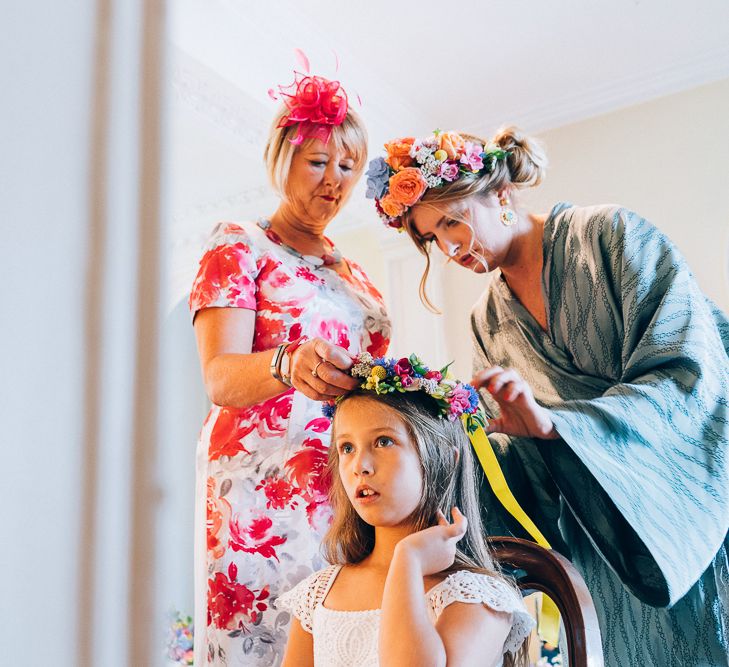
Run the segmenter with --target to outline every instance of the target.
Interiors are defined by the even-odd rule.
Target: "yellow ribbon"
[[[480,425],[473,433],[468,429],[468,416],[462,415],[464,426],[491,488],[502,505],[520,524],[531,536],[537,544],[547,549],[552,549],[549,543],[515,498],[509,487],[489,439]],[[549,596],[543,594],[541,608],[538,614],[538,632],[541,638],[550,645],[557,646],[559,634],[559,612],[557,606]]]

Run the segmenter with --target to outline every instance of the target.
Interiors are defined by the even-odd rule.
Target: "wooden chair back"
[[[496,559],[503,568],[514,576],[522,591],[542,591],[554,601],[560,612],[565,634],[570,667],[604,667],[601,635],[593,602],[584,580],[569,560],[554,550],[545,549],[530,541],[511,537],[490,537],[489,542]]]

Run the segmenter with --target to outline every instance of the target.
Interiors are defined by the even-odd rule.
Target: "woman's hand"
[[[449,523],[444,515],[439,510],[438,515],[438,524],[411,534],[401,540],[396,547],[396,557],[405,558],[417,565],[422,576],[426,576],[440,572],[451,566],[454,562],[457,542],[464,536],[467,528],[467,519],[455,506],[452,510],[453,523]]]
[[[489,420],[487,432],[496,432],[516,436],[525,436],[543,439],[557,439],[559,436],[556,431],[551,417],[548,411],[537,403],[530,387],[522,377],[514,369],[496,366],[476,373],[470,384],[477,389],[485,387],[498,403],[500,410],[500,416]]]
[[[315,338],[302,344],[292,353],[289,368],[291,385],[310,399],[321,401],[330,400],[354,389],[359,385],[359,381],[344,372],[351,368],[353,361],[351,355],[344,349],[320,338]]]

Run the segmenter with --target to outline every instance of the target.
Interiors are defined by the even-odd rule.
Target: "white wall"
[[[0,277],[2,304],[0,396],[2,464],[0,519],[3,535],[0,550],[0,662],[17,666],[72,665],[77,646],[76,604],[78,597],[82,434],[84,429],[84,409],[80,400],[84,392],[84,316],[88,210],[87,194],[92,53],[94,33],[94,4],[77,0],[66,3],[5,3],[0,14],[0,25],[4,26],[0,52],[3,87],[2,121],[0,125]]]

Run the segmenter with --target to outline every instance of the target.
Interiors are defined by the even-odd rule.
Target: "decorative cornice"
[[[271,119],[270,111],[242,90],[178,47],[170,46],[173,54],[170,74],[172,99],[199,114],[218,127],[232,134],[239,141],[248,146],[260,149],[265,137],[265,131]]]
[[[495,125],[507,122],[515,124],[531,132],[539,132],[564,126],[617,110],[640,104],[664,96],[677,93],[729,77],[729,45],[705,52],[687,60],[673,63],[660,70],[645,71],[604,84],[582,88],[570,94],[556,94],[544,103],[527,109],[520,108],[502,113],[500,118],[485,122],[481,120],[464,129],[480,136],[493,131]]]

